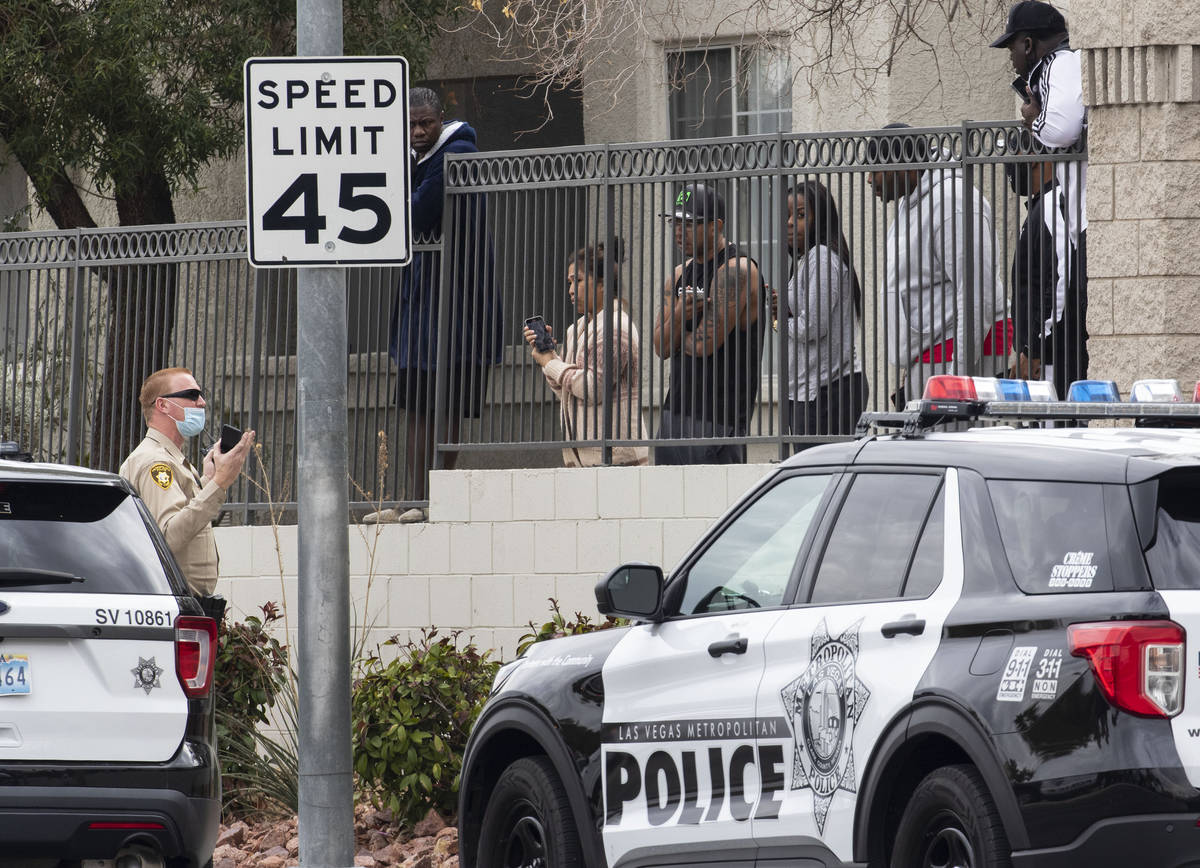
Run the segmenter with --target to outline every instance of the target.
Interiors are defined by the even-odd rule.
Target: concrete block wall
[[[426,626],[462,631],[482,647],[493,648],[501,659],[510,659],[530,620],[540,625],[550,617],[550,598],[557,599],[564,614],[580,612],[596,618],[593,588],[599,578],[619,563],[634,561],[657,563],[669,571],[721,514],[774,467],[769,464],[721,466],[577,468],[437,471],[431,477],[429,522],[419,524],[355,525],[348,527],[352,611],[357,625],[363,625],[368,651],[392,635],[415,636]],[[216,528],[221,574],[218,590],[229,600],[235,619],[257,613],[262,604],[271,600],[286,607],[288,639],[294,643],[297,623],[297,530],[296,526]]]
[[[1200,295],[1200,115],[1200,0],[1180,0],[1167,4],[1145,0],[1075,0],[1069,20],[1073,45],[1082,49],[1084,98],[1089,108],[1088,240],[1090,376],[1116,380],[1124,392],[1135,378],[1177,377],[1187,394],[1200,376],[1200,315],[1195,301]]]

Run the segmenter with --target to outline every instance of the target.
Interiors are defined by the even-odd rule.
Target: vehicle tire
[[[925,777],[914,790],[902,816],[892,851],[891,868],[1010,868],[1011,852],[999,813],[979,772],[971,765],[957,765],[936,769]]]
[[[566,793],[550,761],[541,755],[517,759],[503,771],[490,797],[483,816],[478,849],[478,865],[482,868],[576,868],[583,865],[580,844]]]

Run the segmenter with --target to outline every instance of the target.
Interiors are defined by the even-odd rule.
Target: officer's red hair
[[[139,402],[141,406],[144,418],[148,424],[151,420],[153,411],[157,398],[170,391],[170,380],[180,374],[192,375],[190,369],[183,367],[172,367],[159,370],[149,375],[144,382],[139,393]]]

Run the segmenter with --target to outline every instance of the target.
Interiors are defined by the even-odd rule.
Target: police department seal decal
[[[161,687],[160,677],[164,669],[156,665],[156,658],[152,656],[149,660],[139,657],[138,664],[130,670],[135,678],[134,688],[142,688],[148,696],[155,687]]]
[[[157,463],[150,468],[150,475],[154,482],[161,488],[165,490],[169,488],[173,481],[173,474],[170,466],[164,463]]]
[[[855,773],[853,751],[854,730],[871,692],[856,676],[856,666],[859,644],[858,630],[862,623],[860,619],[835,638],[830,636],[826,621],[822,620],[812,639],[809,665],[803,674],[782,689],[781,695],[794,741],[794,756],[791,789],[809,788],[813,790],[815,817],[819,832],[823,833],[830,803],[836,790],[855,792]]]

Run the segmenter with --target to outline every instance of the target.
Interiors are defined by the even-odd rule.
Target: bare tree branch
[[[943,54],[978,48],[1004,20],[1010,0],[746,0],[733,4],[707,4],[718,21],[711,36],[697,40],[688,23],[702,19],[703,0],[484,0],[468,0],[476,14],[455,27],[472,29],[494,46],[497,56],[517,63],[526,70],[526,86],[547,94],[552,90],[579,86],[585,79],[593,93],[609,93],[614,101],[640,68],[640,47],[673,42],[701,49],[712,43],[728,44],[731,32],[743,47],[791,47],[793,81],[804,80],[815,97],[833,80],[859,100],[869,94],[882,77],[891,76],[899,59],[928,63],[940,71]],[[971,37],[971,45],[960,45],[947,36],[951,31]]]

